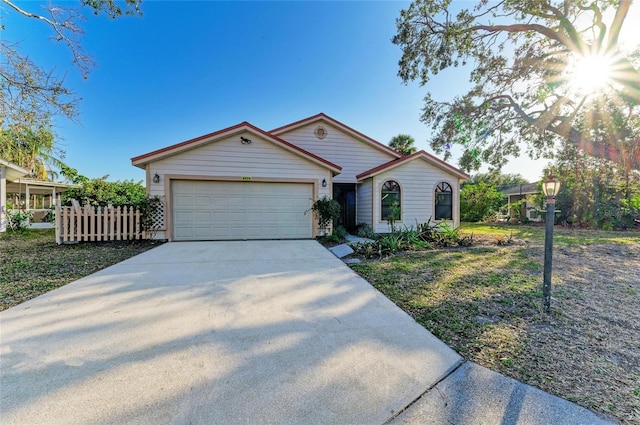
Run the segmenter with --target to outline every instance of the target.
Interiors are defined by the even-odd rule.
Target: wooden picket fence
[[[74,243],[86,241],[109,241],[146,239],[146,234],[141,229],[141,212],[131,207],[114,207],[110,205],[105,207],[80,206],[78,202],[73,199],[72,206],[61,206],[60,200],[56,205],[55,216],[55,231],[57,244],[68,243]]]

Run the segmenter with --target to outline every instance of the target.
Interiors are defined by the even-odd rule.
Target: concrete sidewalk
[[[510,425],[595,425],[616,424],[615,420],[594,413],[575,404],[470,362],[467,361],[389,423],[393,425],[438,425],[442,424],[465,425],[489,424]]]
[[[609,423],[583,408],[466,362],[412,319],[315,241],[255,241],[247,242],[195,242],[166,244],[37,298],[0,313],[0,423],[11,424],[396,424],[452,423],[457,424],[594,424]]]

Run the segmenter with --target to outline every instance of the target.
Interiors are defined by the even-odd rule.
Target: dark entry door
[[[333,199],[340,203],[341,209],[340,215],[337,219],[335,224],[344,226],[348,232],[356,232],[356,185],[352,184],[334,183],[333,188]]]

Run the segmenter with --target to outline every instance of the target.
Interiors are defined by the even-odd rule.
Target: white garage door
[[[173,232],[173,240],[223,240],[246,239],[291,239],[312,237],[312,214],[304,212],[312,206],[312,184],[251,182],[229,182],[177,180],[172,182]]]

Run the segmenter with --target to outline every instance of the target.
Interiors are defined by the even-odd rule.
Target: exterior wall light
[[[544,267],[543,278],[543,308],[545,313],[550,314],[551,292],[551,280],[552,268],[553,246],[553,233],[554,229],[556,197],[560,188],[560,183],[550,174],[546,180],[542,184],[542,190],[546,198],[546,216],[545,239]]]
[[[322,183],[322,187],[327,187],[327,183],[326,179],[323,178]]]
[[[153,183],[157,183],[156,184],[160,182],[160,177],[156,172],[152,179]]]

